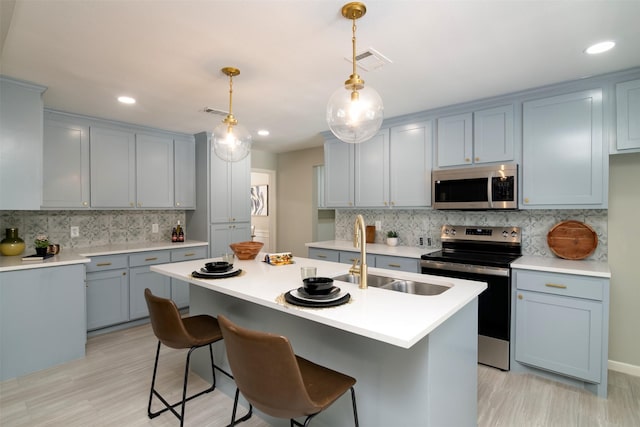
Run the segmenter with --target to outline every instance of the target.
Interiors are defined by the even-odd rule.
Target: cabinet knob
[[[181,205],[180,202],[176,202],[176,206],[179,207]]]
[[[392,201],[390,204],[391,206],[395,206],[395,202]]]
[[[470,158],[465,158],[465,162],[470,162]]]
[[[518,297],[518,299],[522,300],[523,298],[522,294],[519,294]]]
[[[86,201],[85,201],[81,204],[86,207],[87,205],[88,207],[88,202]]]
[[[528,198],[524,198],[524,203],[529,203],[529,199]]]
[[[130,207],[134,207],[136,205],[132,202],[130,202]]]
[[[480,161],[480,159],[481,158],[477,157],[475,159],[476,163],[478,161]]]
[[[138,202],[137,206],[140,207],[142,207],[142,203],[140,202]]]
[[[385,201],[384,204],[384,206],[388,206],[388,202]]]

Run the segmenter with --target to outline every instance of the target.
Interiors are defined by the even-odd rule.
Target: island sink
[[[400,292],[418,295],[438,295],[450,289],[450,286],[439,285],[423,282],[418,282],[410,280],[405,280],[369,274],[367,275],[368,286]],[[348,273],[334,277],[332,278],[335,280],[358,284],[359,282],[359,275]]]

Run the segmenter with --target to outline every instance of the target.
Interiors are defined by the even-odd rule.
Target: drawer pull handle
[[[187,253],[183,255],[186,257],[191,257],[197,255],[194,253]]]
[[[548,287],[562,289],[566,289],[567,287],[566,285],[550,283],[546,283],[545,286]]]
[[[327,256],[326,255],[322,255],[320,254],[316,256],[319,258],[327,258]]]
[[[391,263],[387,265],[390,267],[399,268],[402,266],[398,264],[393,264]]]
[[[156,257],[149,257],[151,258],[146,258],[145,261],[153,261],[159,259]]]
[[[108,266],[112,265],[112,263],[110,262],[105,262],[101,263],[97,263],[96,265],[97,267]]]

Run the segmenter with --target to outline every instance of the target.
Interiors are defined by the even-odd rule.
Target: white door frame
[[[277,204],[276,171],[268,169],[252,168],[250,172],[260,173],[268,175],[269,195],[269,210],[268,214],[269,242],[271,249],[267,248],[264,248],[265,251],[270,251],[275,252],[277,249]]]

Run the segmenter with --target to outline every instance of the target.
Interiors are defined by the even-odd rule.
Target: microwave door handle
[[[492,191],[492,186],[493,172],[491,172],[488,177],[487,191],[488,197],[488,204],[489,208],[493,208]]]

